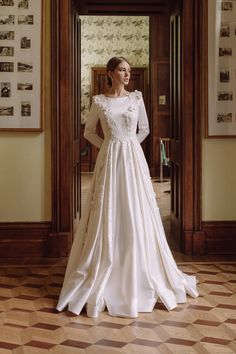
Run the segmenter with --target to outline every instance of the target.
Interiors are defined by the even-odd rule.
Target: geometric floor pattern
[[[88,318],[84,312],[79,317],[68,311],[57,312],[55,309],[65,270],[66,259],[51,265],[28,265],[0,266],[0,353],[9,353],[20,354],[27,353],[34,354],[48,353],[63,354],[82,353],[107,354],[119,353],[136,354],[154,353],[171,354],[190,354],[194,353],[205,354],[211,353],[220,354],[236,353],[236,262],[230,262],[178,263],[180,269],[189,274],[194,274],[198,277],[200,296],[196,299],[188,298],[187,302],[168,312],[161,303],[157,303],[153,312],[147,314],[141,313],[137,319],[112,317],[105,311],[95,319]]]

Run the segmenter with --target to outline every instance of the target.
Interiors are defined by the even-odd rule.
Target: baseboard
[[[202,224],[202,230],[205,234],[205,240],[206,254],[236,254],[236,221],[203,221]]]
[[[44,257],[48,256],[48,237],[51,231],[51,222],[11,222],[7,223],[0,223],[0,257],[10,258],[21,257]]]
[[[48,239],[48,257],[64,257],[68,256],[71,248],[72,242],[72,234],[68,232],[69,233],[65,233],[59,232],[61,233],[50,233]]]

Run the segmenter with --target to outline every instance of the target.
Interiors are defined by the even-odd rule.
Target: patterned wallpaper
[[[105,65],[110,58],[114,56],[125,56],[132,66],[139,66],[148,65],[149,57],[149,16],[81,16],[81,101],[81,122],[85,123],[87,114],[90,106],[91,74],[91,67]]]

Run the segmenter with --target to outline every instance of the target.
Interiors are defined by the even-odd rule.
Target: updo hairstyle
[[[108,76],[108,72],[110,71],[114,71],[115,69],[120,63],[125,61],[126,62],[130,65],[130,62],[129,64],[128,60],[121,56],[122,57],[112,57],[108,62],[106,67],[107,75],[107,83],[110,88],[112,85],[112,79]]]

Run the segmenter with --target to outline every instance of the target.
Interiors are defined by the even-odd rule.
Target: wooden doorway
[[[181,45],[180,68],[180,83],[181,91],[176,92],[177,96],[181,93],[180,107],[181,117],[181,142],[178,147],[179,159],[179,182],[181,186],[181,193],[175,196],[181,199],[179,225],[179,238],[184,252],[189,254],[202,253],[204,249],[204,237],[201,232],[200,181],[199,177],[201,163],[200,138],[201,124],[198,106],[200,99],[200,81],[199,46],[200,35],[198,32],[201,13],[202,0],[164,1],[152,0],[147,3],[143,0],[126,2],[122,1],[118,4],[112,1],[97,2],[69,0],[52,1],[55,8],[53,13],[54,19],[53,35],[55,40],[53,48],[54,64],[53,109],[53,134],[54,140],[52,157],[55,175],[53,181],[53,231],[51,235],[51,254],[59,256],[67,255],[71,245],[73,233],[73,177],[73,157],[65,160],[68,154],[73,151],[73,122],[71,94],[71,83],[73,79],[71,61],[72,46],[73,40],[71,27],[73,17],[82,14],[113,15],[136,14],[151,15],[155,26],[158,16],[169,16],[178,11],[180,18],[180,39]],[[157,73],[156,66],[158,62],[158,50],[154,56],[150,66],[152,76],[150,105],[154,107],[159,95],[157,88]],[[175,152],[175,146],[172,142],[172,157]],[[155,44],[155,37],[151,41]]]

